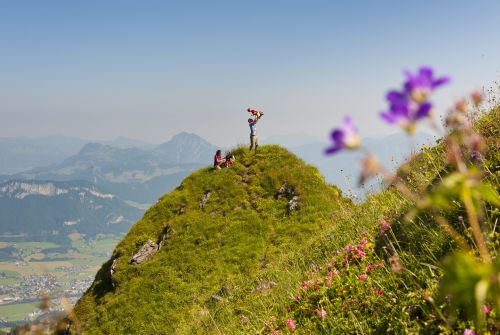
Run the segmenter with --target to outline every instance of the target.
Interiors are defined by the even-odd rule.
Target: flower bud
[[[458,129],[462,128],[468,124],[468,121],[464,113],[453,110],[446,117],[445,122],[447,126],[453,129]]]
[[[360,185],[364,183],[367,179],[371,178],[379,172],[381,167],[380,164],[374,155],[370,154],[367,154],[363,159],[361,162],[361,168],[362,166],[361,174],[359,182]]]
[[[483,100],[483,95],[482,93],[478,91],[475,91],[471,93],[471,98],[473,102],[476,106],[480,104]]]
[[[389,257],[389,259],[391,266],[391,271],[394,272],[398,272],[402,270],[403,268],[403,266],[401,262],[399,257],[396,255],[392,255],[394,256]]]
[[[455,107],[456,110],[464,114],[468,112],[469,106],[468,102],[464,99],[460,99],[460,100],[456,102]]]

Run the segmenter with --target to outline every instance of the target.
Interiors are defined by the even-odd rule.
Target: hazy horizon
[[[247,107],[261,109],[265,114],[259,125],[259,134],[263,139],[276,134],[302,133],[312,136],[326,137],[331,128],[337,126],[345,115],[351,115],[364,136],[380,136],[398,131],[381,123],[377,114],[385,108],[384,94],[402,82],[404,69],[415,71],[420,65],[432,65],[438,74],[452,76],[452,84],[436,93],[438,115],[443,113],[454,101],[472,90],[492,86],[500,77],[500,26],[495,14],[500,10],[499,1],[422,1],[415,3],[391,1],[370,2],[294,1],[255,1],[248,3],[229,1],[136,2],[132,1],[111,2],[89,1],[79,2],[47,1],[0,2],[0,37],[4,45],[0,58],[0,137],[36,137],[57,134],[82,138],[110,140],[122,136],[156,144],[164,142],[181,131],[195,133],[217,145],[228,146],[248,141]]]

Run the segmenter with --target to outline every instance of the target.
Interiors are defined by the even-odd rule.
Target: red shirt
[[[216,154],[214,157],[214,167],[221,165],[223,160],[221,154]]]

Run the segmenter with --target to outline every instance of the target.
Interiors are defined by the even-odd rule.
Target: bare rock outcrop
[[[288,205],[288,209],[289,211],[298,210],[300,206],[299,205],[299,197],[297,196],[293,196],[292,199],[289,200]]]
[[[294,210],[298,210],[300,208],[299,197],[296,193],[294,188],[293,186],[286,183],[283,183],[281,187],[279,189],[276,195],[276,198],[279,199],[284,198],[288,199],[287,209],[289,213],[290,212]]]
[[[208,201],[210,197],[211,193],[210,191],[206,191],[203,196],[201,200],[199,205],[200,207],[200,209],[204,209],[204,208]]]
[[[156,252],[162,248],[166,241],[168,237],[173,231],[170,225],[166,225],[162,232],[157,244],[151,240],[148,240],[141,248],[137,253],[132,256],[128,263],[131,264],[140,264],[150,259]],[[115,260],[113,263],[111,271],[114,273]]]
[[[137,253],[133,255],[129,261],[129,264],[140,264],[150,259],[159,249],[159,245],[154,242],[150,240],[148,240],[141,248]]]
[[[118,259],[114,259],[111,266],[110,271],[111,276],[113,276],[116,271],[116,267]]]

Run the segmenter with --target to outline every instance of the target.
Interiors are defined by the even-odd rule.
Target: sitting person
[[[230,168],[235,160],[235,158],[233,154],[229,153],[225,156],[225,162],[223,166],[227,168]]]
[[[221,150],[217,150],[217,151],[214,157],[214,169],[220,169],[223,167],[223,163],[226,161],[222,158]]]

